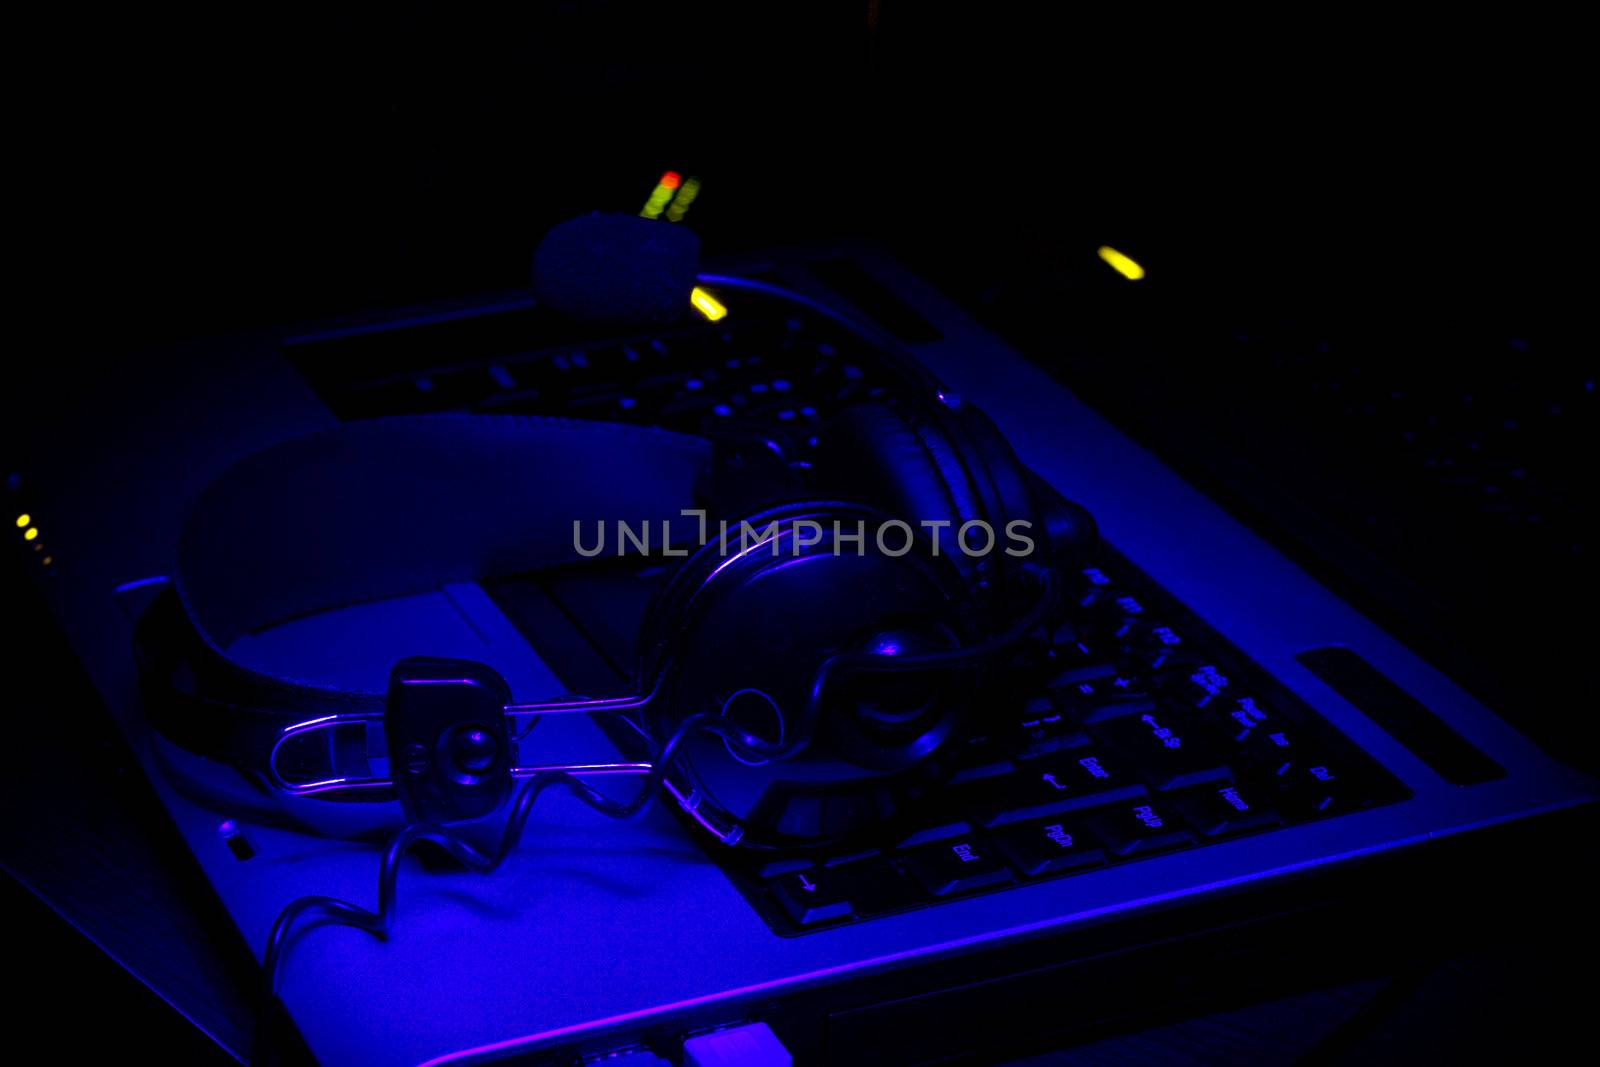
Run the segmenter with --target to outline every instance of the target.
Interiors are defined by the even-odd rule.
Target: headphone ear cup
[[[731,565],[732,547],[740,543],[742,526],[730,521],[725,530],[716,532],[669,575],[647,607],[639,632],[638,662],[636,684],[640,692],[650,692],[682,644],[685,620],[688,616],[692,602],[705,592],[713,574]],[[765,530],[772,524],[816,517],[827,505],[814,502],[801,502],[771,509],[741,520],[755,531]]]
[[[982,508],[956,450],[940,431],[916,427],[899,412],[882,404],[862,404],[845,409],[830,422],[823,436],[820,460],[829,486],[839,497],[869,503],[904,521],[949,523],[949,527],[940,531],[941,550],[952,544],[951,537],[963,523],[983,517]],[[957,554],[952,558],[965,579],[977,579],[972,559]]]
[[[1039,528],[1043,506],[1033,490],[1038,479],[1021,463],[1005,437],[991,419],[974,405],[965,404],[945,415],[946,431],[957,441],[966,459],[965,467],[979,486],[978,494],[983,500],[988,519],[995,529],[997,539],[1004,545],[1008,523],[1026,521],[1036,542],[1043,541],[1043,530]],[[1002,553],[998,558],[1002,567],[1023,562]]]
[[[808,846],[878,827],[948,772],[945,742],[963,731],[970,687],[947,676],[925,682],[926,706],[902,700],[897,687],[862,688],[847,681],[827,681],[823,665],[848,653],[900,654],[960,649],[978,637],[970,594],[947,558],[933,559],[918,551],[898,556],[879,547],[875,530],[888,516],[851,505],[815,503],[780,509],[746,520],[757,530],[777,525],[782,532],[772,544],[733,545],[726,550],[714,539],[674,575],[647,617],[641,636],[644,683],[654,694],[639,723],[659,746],[673,736],[686,716],[700,712],[723,717],[767,741],[797,746],[789,758],[776,762],[749,758],[717,736],[695,732],[684,738],[666,782],[692,817],[726,841],[765,847]],[[803,522],[824,533],[820,540],[801,543],[796,531]]]
[[[964,578],[976,589],[1009,585],[1009,576],[1022,562],[1005,554],[1008,524],[1019,519],[1035,527],[1037,510],[1026,472],[995,425],[975,407],[939,408],[920,420],[881,404],[863,404],[844,410],[828,427],[821,459],[832,489],[840,495],[870,503],[908,521],[949,523],[939,534],[941,551],[950,555]],[[964,524],[980,520],[989,526],[995,541],[988,551],[971,557],[956,542]]]

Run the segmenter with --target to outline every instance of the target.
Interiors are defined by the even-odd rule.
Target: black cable
[[[384,939],[392,927],[396,911],[400,859],[417,843],[427,841],[443,847],[467,868],[485,874],[494,872],[518,845],[528,818],[539,795],[552,785],[564,785],[580,800],[609,817],[627,820],[646,810],[659,791],[677,748],[690,732],[701,731],[719,736],[753,756],[777,759],[792,747],[773,743],[742,731],[723,719],[701,713],[687,717],[668,740],[634,796],[625,802],[611,799],[568,772],[548,771],[534,775],[519,789],[497,849],[487,856],[445,824],[412,823],[395,834],[386,849],[379,870],[378,905],[376,912],[334,897],[313,895],[294,900],[280,912],[269,934],[265,955],[266,996],[269,1005],[276,997],[286,950],[298,921],[304,915],[312,918],[301,930],[324,924],[351,925]]]

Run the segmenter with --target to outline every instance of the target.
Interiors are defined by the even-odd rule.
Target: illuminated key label
[[[1150,805],[1138,805],[1133,810],[1135,817],[1148,828],[1153,829],[1161,828],[1164,824],[1161,818]]]
[[[1236,810],[1242,812],[1250,811],[1249,805],[1239,794],[1235,786],[1225,786],[1218,790],[1220,796],[1225,802]]]
[[[1154,737],[1162,742],[1164,747],[1175,749],[1181,747],[1182,739],[1169,728],[1161,726],[1151,714],[1143,714],[1140,719],[1149,726]]]
[[[1101,764],[1097,757],[1089,756],[1077,761],[1092,777],[1100,779],[1109,779],[1109,773]]]
[[[1073,846],[1073,838],[1071,834],[1065,831],[1062,824],[1052,824],[1045,827],[1045,836],[1059,847],[1067,850]]]
[[[1218,694],[1229,685],[1229,679],[1214,666],[1209,665],[1199,668],[1189,679],[1207,693],[1214,696]]]
[[[952,851],[957,858],[963,862],[972,862],[976,861],[980,858],[975,852],[972,845],[965,843],[960,843],[952,846]]]
[[[1267,719],[1265,712],[1260,709],[1252,697],[1239,697],[1236,702],[1236,708],[1230,714],[1233,719],[1242,726],[1248,729]]]

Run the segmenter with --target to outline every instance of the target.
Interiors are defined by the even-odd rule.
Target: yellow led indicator
[[[688,211],[699,192],[702,183],[699,178],[692,175],[683,182],[665,213],[668,220],[675,223],[681,221]]]
[[[31,527],[24,532],[24,539],[28,541],[33,541],[39,536],[39,532],[37,528]]]
[[[710,321],[715,322],[727,316],[727,309],[718,300],[705,290],[697,286],[691,291],[691,303],[697,309]]]
[[[28,527],[32,521],[31,515],[27,513],[23,513],[16,518],[16,525],[19,529]]]
[[[1130,281],[1136,281],[1145,277],[1146,273],[1145,269],[1137,262],[1123,253],[1108,246],[1103,246],[1098,249],[1098,256],[1120,274]]]

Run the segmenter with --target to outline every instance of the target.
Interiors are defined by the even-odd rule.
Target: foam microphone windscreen
[[[533,271],[534,294],[542,302],[579,320],[617,324],[653,324],[674,321],[688,311],[698,268],[699,238],[685,227],[632,215],[596,212],[561,223],[550,230],[535,251]]]

